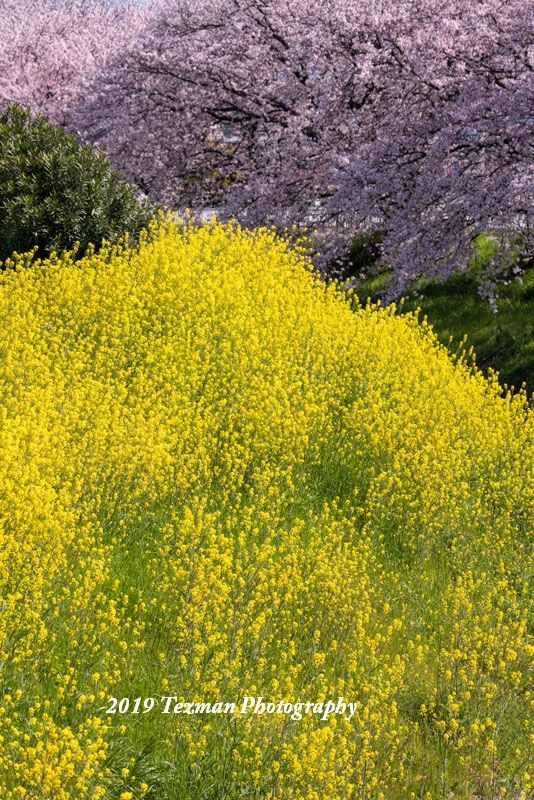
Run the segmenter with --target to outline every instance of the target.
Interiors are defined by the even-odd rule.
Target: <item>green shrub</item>
[[[50,124],[44,116],[32,117],[27,110],[12,104],[0,116],[0,261],[4,261],[15,251],[20,253],[37,248],[37,254],[42,257],[54,250],[59,252],[78,243],[80,256],[91,242],[98,248],[103,239],[110,241],[127,232],[135,234],[146,225],[151,215],[150,207],[137,199],[132,188],[109,163],[103,152],[77,143],[76,139]]]

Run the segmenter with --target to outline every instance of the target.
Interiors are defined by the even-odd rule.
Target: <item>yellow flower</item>
[[[427,323],[389,307],[361,303],[314,275],[301,249],[292,249],[271,230],[246,231],[234,224],[195,227],[166,219],[154,224],[133,251],[118,243],[75,263],[68,254],[0,273],[0,656],[10,693],[0,697],[0,797],[69,800],[118,796],[123,800],[150,793],[148,783],[134,783],[136,756],[150,740],[145,766],[167,762],[169,775],[205,795],[222,784],[233,797],[248,791],[300,800],[439,796],[445,745],[453,779],[471,796],[514,783],[528,761],[531,731],[527,667],[534,651],[530,637],[527,534],[533,509],[534,415],[521,394],[502,393],[495,376],[486,377],[439,345]],[[320,707],[357,703],[354,715],[255,711],[254,706],[305,703]],[[186,714],[189,703],[202,705],[202,713]],[[129,765],[117,776],[113,762]],[[241,713],[243,698],[254,701]]]

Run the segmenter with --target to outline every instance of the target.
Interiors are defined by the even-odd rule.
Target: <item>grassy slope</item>
[[[489,303],[481,298],[478,292],[476,276],[471,274],[454,277],[443,283],[427,283],[406,294],[402,311],[413,311],[419,307],[433,327],[440,341],[454,351],[458,350],[466,336],[465,347],[474,349],[478,366],[485,371],[490,368],[498,372],[501,383],[518,388],[524,381],[530,394],[534,391],[534,270],[530,269],[524,274],[522,283],[511,283],[500,287],[497,298],[497,312],[493,311]],[[368,296],[376,300],[387,283],[388,277],[386,272],[361,284],[356,293],[363,299]]]

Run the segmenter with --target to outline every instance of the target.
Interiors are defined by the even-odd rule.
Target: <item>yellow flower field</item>
[[[110,247],[76,262],[67,257],[32,263],[25,257],[0,276],[0,800],[261,800],[410,800],[531,798],[533,754],[529,577],[534,509],[534,419],[522,395],[499,396],[499,387],[439,345],[425,323],[380,307],[363,306],[315,278],[302,256],[266,229],[252,232],[218,224],[180,228],[167,219],[145,235],[137,249]],[[286,703],[349,700],[359,705],[351,720],[338,714],[240,713],[239,702],[245,696]],[[174,703],[239,703],[236,713],[173,713]],[[129,698],[129,710],[109,715],[110,698]],[[161,697],[172,697],[171,713],[162,713]],[[156,707],[146,712],[145,698],[156,698]]]

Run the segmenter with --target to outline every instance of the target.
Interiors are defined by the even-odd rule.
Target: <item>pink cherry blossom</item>
[[[155,0],[139,7],[72,0],[61,4],[57,19],[46,14],[30,26],[31,36],[20,33],[6,44],[17,57],[9,78],[5,53],[0,98],[10,95],[62,122],[86,141],[102,145],[116,165],[149,196],[179,209],[216,208],[220,217],[238,217],[244,224],[305,225],[316,232],[319,266],[331,270],[347,252],[354,235],[373,228],[383,231],[382,259],[394,268],[393,296],[423,275],[445,275],[466,268],[475,236],[489,230],[500,239],[503,253],[513,247],[527,257],[532,256],[533,136],[533,15],[529,0],[402,0],[365,3],[352,0]],[[3,0],[5,6],[51,8],[45,0]],[[495,257],[488,280],[498,279],[505,261]]]

